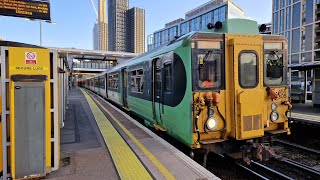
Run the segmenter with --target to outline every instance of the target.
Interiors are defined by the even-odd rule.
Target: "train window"
[[[94,81],[94,85],[95,87],[99,87],[99,83],[98,78],[95,78]]]
[[[170,63],[166,63],[164,66],[165,80],[165,88],[164,86],[165,91],[172,91],[172,66],[171,61]]]
[[[283,81],[284,67],[283,62],[284,64],[283,59],[284,55],[275,51],[266,51],[264,54],[264,83],[267,85],[281,85]]]
[[[257,86],[258,84],[258,58],[256,53],[252,51],[244,51],[240,53],[239,60],[239,73],[240,77],[239,78],[240,86],[244,88],[252,88]]]
[[[143,85],[144,81],[143,80],[143,76],[144,74],[143,69],[137,69],[139,70],[135,70],[131,71],[131,92],[139,93],[143,93]]]
[[[215,53],[212,51],[206,51],[208,52],[203,51],[199,51],[198,56],[198,70],[199,74],[198,85],[201,88],[217,88],[221,86],[221,63],[222,55],[219,53]]]
[[[112,89],[118,89],[118,74],[112,74],[108,76],[108,87]]]
[[[105,88],[105,80],[102,76],[100,79],[100,88],[106,89]]]

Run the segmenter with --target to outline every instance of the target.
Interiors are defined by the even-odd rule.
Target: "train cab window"
[[[198,67],[199,65],[198,72],[199,73],[198,86],[201,88],[211,88],[220,87],[221,85],[221,59],[222,55],[218,53],[213,53],[213,51],[208,51],[205,53],[198,53]]]
[[[197,53],[198,75],[198,87],[202,89],[213,88],[221,88],[222,76],[222,42],[202,41],[198,41],[197,44]]]
[[[268,86],[280,85],[283,84],[284,80],[284,61],[286,56],[284,55],[283,48],[283,43],[279,42],[280,43],[264,43],[264,84]]]
[[[246,88],[253,88],[257,86],[258,84],[258,59],[257,54],[253,51],[244,51],[240,53],[239,60],[239,82],[241,87]]]
[[[131,92],[139,93],[143,93],[143,82],[144,84],[143,76],[144,74],[143,69],[137,69],[139,70],[135,70],[131,71]]]

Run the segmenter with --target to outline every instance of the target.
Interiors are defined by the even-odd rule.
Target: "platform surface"
[[[320,108],[317,108],[313,107],[311,103],[295,103],[294,102],[291,116],[293,120],[298,121],[314,124],[320,124]]]
[[[62,167],[57,171],[52,173],[46,177],[47,179],[62,180],[76,180],[111,179],[118,179],[117,173],[112,163],[112,159],[106,148],[102,137],[100,134],[93,115],[91,112],[90,107],[82,93],[77,89],[70,89],[68,96],[68,108],[66,114],[65,127],[61,129],[61,160],[69,158],[71,162],[61,162]]]
[[[90,92],[83,89],[74,89],[70,91],[69,100],[68,118],[66,121],[66,128],[62,129],[61,136],[62,146],[61,144],[62,157],[70,157],[70,164],[51,174],[46,178],[53,179],[181,179],[185,180],[200,179],[218,179],[217,177],[174,147],[170,144],[159,137],[151,131],[100,97]]]

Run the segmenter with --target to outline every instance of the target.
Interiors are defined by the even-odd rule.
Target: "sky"
[[[49,47],[60,47],[84,49],[93,49],[93,34],[92,32],[94,24],[96,20],[96,16],[91,4],[91,0],[51,0],[51,19],[56,24],[42,23],[42,45]],[[130,0],[130,7],[139,7],[145,9],[146,13],[146,36],[164,27],[165,24],[173,20],[180,18],[184,18],[186,12],[209,1],[210,0]],[[40,41],[40,22],[27,20],[23,18],[0,16],[0,34],[5,40],[25,43],[39,45]],[[242,8],[246,15],[260,23],[264,23],[271,22],[272,16],[272,0],[234,0],[232,1]],[[98,1],[94,0],[97,8]]]

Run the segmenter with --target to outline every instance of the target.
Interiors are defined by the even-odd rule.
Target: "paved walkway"
[[[52,173],[46,177],[47,179],[60,180],[82,180],[119,179],[114,167],[111,157],[106,147],[96,124],[90,108],[83,94],[78,89],[71,89],[69,92],[68,101],[69,101],[65,126],[61,131],[61,167],[58,171]],[[69,161],[71,162],[63,162],[63,160]]]

